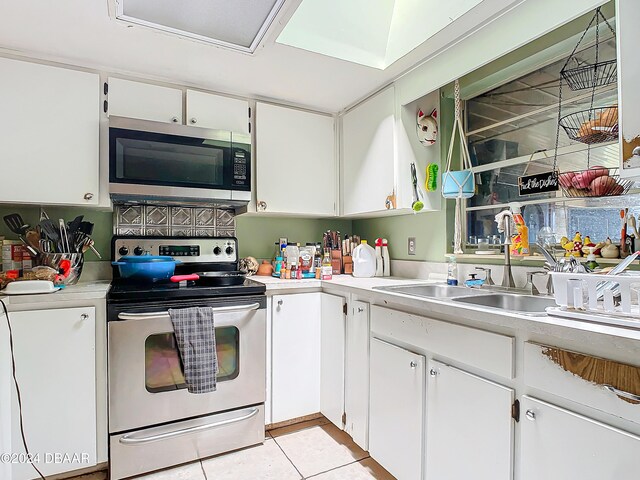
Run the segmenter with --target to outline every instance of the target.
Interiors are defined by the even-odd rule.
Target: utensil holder
[[[81,275],[84,263],[84,257],[83,253],[42,253],[37,257],[36,262],[40,265],[50,267],[60,272],[60,265],[63,260],[67,260],[71,263],[69,273],[63,280],[64,285],[74,285],[78,283]]]

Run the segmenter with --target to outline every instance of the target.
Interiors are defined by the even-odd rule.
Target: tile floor
[[[318,419],[272,430],[267,432],[264,444],[136,478],[136,480],[299,480],[303,479],[324,480],[394,480],[393,476],[388,473],[363,450],[354,443],[349,436],[325,419]],[[106,480],[106,471],[77,477],[71,480]]]

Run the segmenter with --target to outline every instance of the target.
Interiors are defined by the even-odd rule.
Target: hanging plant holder
[[[617,82],[617,60],[615,59],[604,61],[600,61],[599,56],[599,45],[600,41],[599,26],[601,20],[605,23],[615,39],[615,31],[611,25],[598,8],[574,49],[560,72],[562,77],[566,82],[571,90],[575,91],[593,89],[613,84]],[[594,23],[596,28],[595,49],[595,60],[593,64],[588,63],[584,64],[584,60],[578,59],[575,54],[587,33]],[[572,62],[580,66],[573,68],[567,68]]]
[[[619,132],[618,119],[618,106],[607,106],[609,107],[593,108],[563,116],[559,122],[569,138],[575,141],[590,145],[617,140]]]

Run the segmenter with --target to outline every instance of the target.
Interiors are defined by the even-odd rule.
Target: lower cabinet
[[[640,437],[628,433],[604,424],[530,397],[524,396],[521,403],[521,433],[520,480],[565,480],[569,479],[590,480],[634,480],[639,477],[640,467]]]
[[[428,375],[427,397],[426,474],[427,480],[508,480],[512,478],[513,439],[514,425],[511,412],[514,396],[513,390],[471,374],[457,368],[431,360]],[[549,479],[541,475],[537,480]]]
[[[95,307],[13,312],[10,317],[13,334],[16,372],[21,394],[24,431],[31,455],[43,475],[50,476],[96,465],[96,428]],[[12,389],[10,452],[20,454],[25,452],[20,431],[20,415],[15,388]],[[31,465],[23,462],[13,464],[10,480],[23,480],[36,478],[37,474]]]
[[[423,478],[423,435],[425,399],[425,357],[373,337],[371,341],[370,372],[370,412],[369,451],[371,456],[399,480],[419,480]]]

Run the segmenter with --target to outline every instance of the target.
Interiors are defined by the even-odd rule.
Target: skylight
[[[192,0],[187,1],[175,0],[116,0],[117,9],[116,18],[131,23],[145,26],[229,48],[250,53],[254,52],[285,0]]]
[[[383,70],[429,39],[482,2],[482,0],[458,0],[452,1],[430,0],[330,0],[303,0],[279,36],[276,42]]]

